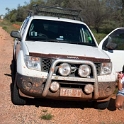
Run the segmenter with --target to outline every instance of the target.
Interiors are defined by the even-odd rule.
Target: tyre
[[[12,73],[15,74],[16,72],[16,63],[14,59],[12,61]]]
[[[104,110],[104,109],[108,108],[109,104],[109,101],[105,101],[107,102],[97,102],[95,103],[95,107],[96,109],[100,109]]]
[[[14,59],[13,59],[11,63],[11,69],[12,81],[14,84],[16,73],[16,63]]]
[[[15,80],[16,70],[16,61],[14,57],[14,51],[13,53],[13,58],[11,62],[11,72],[12,78],[12,82],[13,84]]]
[[[14,53],[13,53],[12,66],[12,73],[15,74],[16,74],[16,61],[14,57]]]
[[[16,83],[16,78],[12,88],[12,100],[13,104],[18,105],[25,105],[26,103],[26,99],[22,97],[19,95],[19,91],[17,86]]]

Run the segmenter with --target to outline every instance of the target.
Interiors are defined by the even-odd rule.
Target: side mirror
[[[15,38],[19,38],[17,39],[21,40],[21,37],[19,32],[17,31],[11,31],[10,36]]]
[[[113,50],[117,48],[117,44],[112,42],[112,39],[109,35],[108,40],[108,42],[106,46],[107,49],[109,50]]]

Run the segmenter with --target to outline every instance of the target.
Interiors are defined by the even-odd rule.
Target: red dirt
[[[92,108],[86,104],[84,104],[81,102],[70,102],[64,101],[44,100],[45,99],[39,100],[29,100],[27,105],[23,106],[19,106],[15,105],[11,102],[11,87],[12,81],[11,76],[11,71],[10,67],[12,58],[13,40],[8,33],[6,33],[0,26],[0,99],[1,97],[0,104],[0,124],[124,124],[124,111],[115,110],[114,101],[115,103],[115,96],[111,99],[110,104],[108,108],[104,110],[99,110]],[[53,118],[50,120],[44,120],[40,118],[43,115],[47,113],[53,115]]]

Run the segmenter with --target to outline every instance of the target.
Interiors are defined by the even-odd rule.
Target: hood
[[[28,49],[30,55],[30,53],[44,54],[46,55],[50,54],[55,55],[60,55],[69,56],[66,58],[72,58],[83,57],[81,56],[86,57],[94,58],[105,59],[109,59],[108,57],[103,51],[96,47],[88,46],[84,45],[70,44],[64,43],[48,42],[41,42],[37,41],[33,42],[29,41],[26,41],[26,45]]]

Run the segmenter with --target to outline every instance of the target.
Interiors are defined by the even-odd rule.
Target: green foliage
[[[95,37],[98,44],[100,43],[100,42],[107,34],[103,32],[97,33],[96,30],[92,29],[92,31]]]
[[[13,30],[19,30],[17,28],[12,25],[14,24],[21,25],[21,23],[17,22],[12,23],[9,21],[5,19],[4,20],[0,22],[0,26],[6,31],[9,33]]]
[[[106,36],[106,34],[100,33],[94,33],[94,35],[98,44],[100,43],[102,39]]]
[[[7,27],[5,26],[1,27],[5,30],[7,30]]]
[[[16,22],[16,17],[17,17],[16,13],[12,15],[10,21],[11,22]]]
[[[11,27],[8,27],[11,25],[9,21],[7,20],[2,20],[4,21],[0,22],[0,26],[5,30],[6,30],[8,33]]]
[[[42,119],[47,120],[51,120],[53,117],[54,116],[48,113],[46,113],[42,115],[41,118]]]
[[[51,120],[53,117],[54,116],[49,113],[47,113],[47,109],[43,109],[45,110],[42,110],[43,114],[40,118],[46,120]]]
[[[30,4],[25,3],[25,5],[23,6],[18,5],[17,9],[10,10],[9,8],[6,8],[7,12],[5,16],[5,19],[9,20],[11,22],[17,22],[15,21],[22,22],[28,15],[28,10],[32,10],[33,9],[33,5],[36,4],[40,4],[44,5],[45,4],[44,0],[30,0]]]

